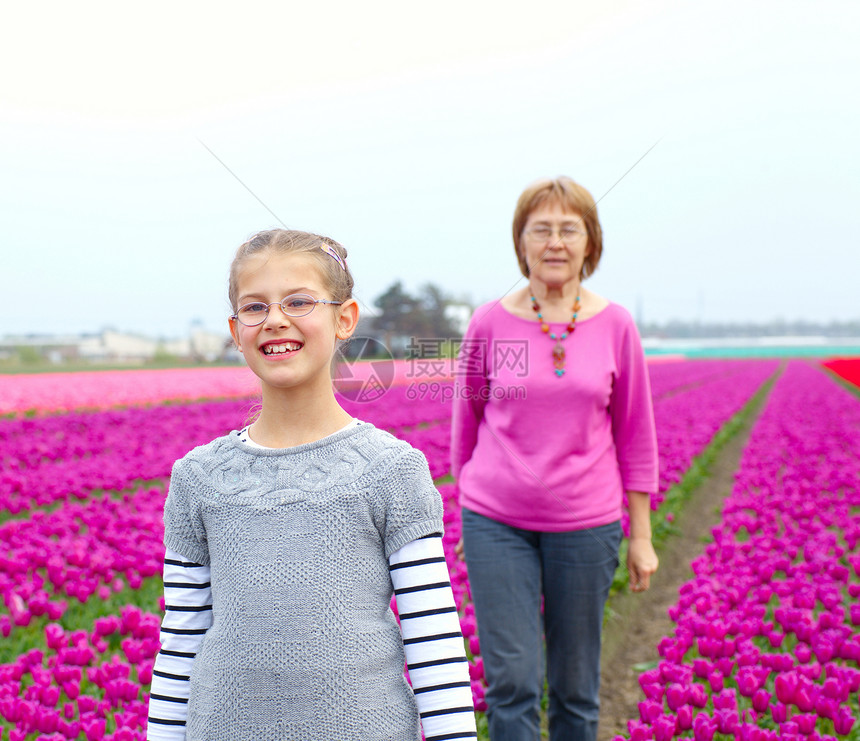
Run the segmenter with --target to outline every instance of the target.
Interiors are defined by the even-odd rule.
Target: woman
[[[465,337],[459,363],[452,432],[452,470],[459,483],[465,553],[487,682],[488,722],[492,741],[533,741],[539,737],[539,708],[544,682],[542,637],[546,642],[550,739],[596,739],[599,698],[600,641],[604,607],[618,562],[624,494],[629,508],[630,530],[627,563],[632,590],[646,590],[659,562],[651,542],[649,495],[657,491],[657,450],[649,380],[639,337],[630,315],[623,308],[582,287],[581,282],[595,270],[602,254],[602,234],[593,197],[568,177],[535,181],[519,197],[513,221],[514,248],[527,285],[475,310]]]

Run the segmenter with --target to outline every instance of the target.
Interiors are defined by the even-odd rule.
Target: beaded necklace
[[[564,331],[559,335],[551,331],[548,323],[543,319],[540,306],[535,297],[531,295],[532,308],[536,313],[539,320],[542,332],[548,334],[551,339],[555,340],[555,345],[552,351],[556,377],[561,377],[565,371],[565,362],[566,356],[564,346],[560,343],[575,331],[576,325],[577,314],[581,307],[579,294],[576,296],[571,319]]]

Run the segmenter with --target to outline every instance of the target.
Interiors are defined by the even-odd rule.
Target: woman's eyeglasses
[[[281,301],[268,304],[261,302],[254,302],[243,305],[230,319],[249,327],[257,326],[263,323],[268,316],[271,307],[278,305],[284,314],[290,317],[301,317],[310,314],[317,304],[340,305],[344,302],[315,299],[311,295],[301,294],[293,294],[286,297]]]
[[[558,230],[547,225],[537,225],[525,230],[525,237],[534,243],[543,244],[553,238],[556,233],[559,235],[558,242],[571,243],[584,236],[586,232],[582,227],[571,225],[560,226]]]

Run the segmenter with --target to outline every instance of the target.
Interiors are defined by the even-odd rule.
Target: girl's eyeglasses
[[[269,304],[258,302],[249,303],[239,308],[236,314],[230,316],[230,320],[236,320],[245,326],[252,327],[262,324],[268,316],[270,307],[278,305],[284,314],[290,317],[301,317],[310,314],[317,304],[340,305],[344,302],[314,299],[311,295],[301,294],[293,294],[286,297],[281,301]]]

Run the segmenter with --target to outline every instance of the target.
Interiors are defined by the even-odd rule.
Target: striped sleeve
[[[165,556],[164,573],[165,614],[160,632],[161,648],[155,661],[150,695],[146,741],[184,741],[191,670],[198,649],[206,632],[212,623],[212,602],[210,578],[210,567],[196,563],[167,548]]]
[[[477,738],[473,701],[464,644],[443,550],[441,536],[433,535],[410,542],[391,555],[389,562],[409,675],[420,715],[426,741],[444,741]]]

